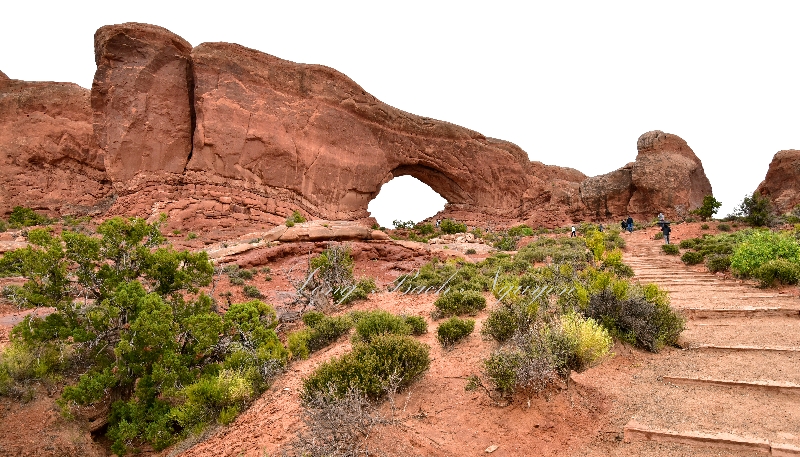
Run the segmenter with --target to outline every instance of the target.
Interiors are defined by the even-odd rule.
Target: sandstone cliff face
[[[115,182],[126,181],[142,172],[183,173],[191,151],[192,124],[191,93],[193,85],[191,78],[190,44],[168,30],[147,24],[128,23],[119,25],[101,27],[95,34],[95,59],[97,66],[93,84],[91,101],[94,112],[94,129],[100,146],[105,152],[105,166],[109,175]]]
[[[770,198],[776,210],[780,213],[785,213],[791,211],[796,205],[800,204],[800,150],[784,150],[776,153],[771,162],[764,180],[757,188],[757,192]]]
[[[310,218],[368,221],[367,205],[393,176],[412,175],[430,186],[449,202],[439,217],[453,217],[472,225],[505,226],[521,222],[552,226],[585,219],[606,220],[631,214],[649,218],[660,212],[670,215],[696,207],[711,190],[699,160],[681,138],[661,132],[650,132],[639,138],[637,161],[607,175],[589,178],[576,170],[532,162],[518,146],[451,124],[407,113],[379,101],[341,73],[324,66],[298,64],[234,44],[206,43],[193,48],[184,40],[161,27],[132,23],[102,27],[95,35],[96,73],[88,109],[88,92],[75,86],[69,96],[52,97],[53,87],[28,86],[29,97],[48,100],[44,109],[19,103],[20,94],[4,99],[2,124],[7,132],[0,145],[21,143],[10,132],[18,129],[33,138],[14,149],[3,146],[4,161],[15,164],[25,184],[8,189],[13,201],[46,200],[62,193],[64,204],[96,205],[107,194],[114,203],[106,213],[153,217],[167,212],[172,225],[202,229],[279,224],[296,209]],[[59,190],[40,190],[48,175],[78,176],[64,180]],[[18,93],[22,84],[0,77],[0,90]],[[48,130],[27,116],[38,109],[46,115]],[[41,164],[57,164],[59,169],[51,173]],[[94,136],[87,127],[91,120]]]
[[[11,79],[0,73],[0,160],[0,214],[7,214],[15,206],[25,206],[43,210],[51,214],[97,212],[104,208],[98,207],[109,193],[111,184],[104,170],[103,151],[97,146],[93,133],[88,90],[71,83],[39,82],[26,82]]]

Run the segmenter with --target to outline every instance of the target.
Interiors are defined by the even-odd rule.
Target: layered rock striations
[[[102,27],[95,35],[96,72],[91,94],[91,110],[86,109],[88,96],[84,89],[80,122],[73,126],[80,140],[84,167],[92,168],[96,183],[83,186],[94,195],[109,195],[116,199],[108,214],[151,216],[165,211],[175,224],[212,227],[252,224],[275,225],[296,209],[310,217],[334,220],[364,220],[369,217],[367,206],[384,184],[396,176],[411,175],[426,183],[449,202],[439,217],[454,217],[474,225],[506,225],[522,222],[550,225],[585,219],[604,220],[630,214],[649,218],[662,211],[669,214],[696,207],[711,190],[699,160],[681,138],[661,132],[649,132],[639,139],[637,161],[607,175],[588,178],[577,170],[530,162],[525,152],[510,142],[493,139],[459,126],[407,113],[381,102],[344,75],[328,67],[295,63],[234,44],[208,42],[193,48],[184,40],[161,27],[131,23]],[[8,122],[30,123],[22,112],[8,115]],[[93,124],[94,138],[87,130],[87,121]]]
[[[89,91],[75,84],[51,82],[28,82],[11,79],[0,73],[0,214],[8,214],[14,206],[27,206],[53,214],[99,212],[106,209],[112,184],[105,172],[103,150],[98,147],[93,133]]]
[[[785,213],[793,210],[795,206],[800,205],[800,150],[784,150],[776,153],[771,162],[764,180],[757,188],[757,192],[770,198],[776,210],[780,213]]]

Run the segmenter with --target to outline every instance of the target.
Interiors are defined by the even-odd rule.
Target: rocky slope
[[[368,203],[378,194],[382,185],[397,176],[412,175],[432,187],[449,202],[440,217],[454,217],[474,225],[508,225],[521,222],[550,226],[588,219],[604,221],[629,215],[650,219],[660,211],[672,218],[699,205],[711,188],[699,160],[681,138],[658,131],[645,133],[639,140],[636,161],[606,175],[588,178],[579,171],[530,161],[524,151],[510,142],[493,139],[459,126],[407,113],[381,102],[344,75],[328,67],[295,63],[230,43],[205,43],[195,47],[166,29],[146,24],[131,23],[101,27],[95,35],[96,74],[91,93],[72,85],[71,97],[54,98],[47,92],[68,84],[5,82],[0,88],[3,106],[0,117],[0,149],[7,162],[17,164],[12,173],[1,172],[3,181],[18,179],[25,184],[6,189],[4,213],[13,205],[36,200],[29,189],[37,189],[38,207],[58,213],[76,212],[77,207],[113,214],[148,216],[165,211],[171,224],[201,229],[253,225],[274,226],[296,209],[313,218],[369,221]],[[37,143],[54,142],[61,148],[43,160],[29,158]],[[20,87],[49,102],[19,110]],[[44,176],[64,175],[65,188],[54,194]],[[49,121],[44,125],[28,116],[33,109]],[[14,146],[21,141],[9,132],[25,131],[24,147]],[[72,168],[55,165],[59,157],[68,157]],[[60,145],[66,135],[77,145],[70,149]],[[47,194],[62,196],[52,204],[47,203]],[[54,172],[43,171],[41,164],[53,165]]]
[[[756,191],[770,198],[776,210],[782,213],[791,211],[796,205],[800,204],[800,150],[785,150],[777,152],[771,162],[767,173],[763,182],[758,187]]]

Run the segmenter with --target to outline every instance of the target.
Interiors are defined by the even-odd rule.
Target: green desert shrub
[[[470,255],[476,254],[477,253],[476,249],[472,248],[470,248],[465,251],[465,254]]]
[[[731,226],[725,223],[720,223],[719,225],[718,223],[717,229],[722,232],[730,232],[731,230]]]
[[[601,270],[606,270],[614,272],[617,276],[625,278],[633,277],[634,273],[633,269],[622,261],[622,252],[618,249],[605,252],[601,265]]]
[[[474,291],[451,291],[444,294],[440,295],[434,303],[436,310],[434,314],[438,317],[443,317],[456,316],[466,314],[473,315],[482,310],[486,307],[486,299],[481,293]]]
[[[520,390],[529,393],[534,393],[542,390],[559,380],[568,382],[571,371],[581,372],[600,362],[609,354],[613,341],[607,330],[593,320],[574,313],[569,313],[549,323],[539,322],[528,331],[514,336],[514,343],[492,353],[484,362],[483,370],[492,388],[506,397]],[[470,389],[483,384],[479,377],[473,376],[466,387]]]
[[[498,342],[503,343],[511,338],[517,331],[519,324],[517,315],[511,307],[507,306],[502,306],[490,312],[481,329],[481,334],[489,336]]]
[[[679,248],[677,245],[671,244],[666,244],[661,246],[664,253],[668,255],[678,255],[679,253]]]
[[[387,334],[375,337],[369,344],[363,343],[354,344],[352,351],[323,363],[308,377],[303,382],[301,396],[306,402],[318,395],[330,395],[337,399],[345,395],[354,388],[373,399],[382,397],[391,383],[396,383],[397,387],[405,387],[423,374],[430,366],[429,347],[408,336]]]
[[[321,253],[310,260],[310,268],[307,274],[308,279],[305,284],[305,291],[321,290],[326,291],[333,302],[340,305],[348,304],[356,300],[365,299],[369,294],[377,289],[374,279],[366,277],[356,281],[353,275],[354,262],[351,256],[350,247],[339,245],[332,245]],[[323,304],[314,303],[315,307]]]
[[[7,230],[7,226],[5,221],[2,219],[0,219],[0,233],[4,232]]]
[[[617,337],[653,352],[658,352],[664,345],[674,345],[684,328],[685,320],[670,308],[665,295],[656,287],[651,285],[646,287],[642,296],[631,296],[623,299],[612,291],[607,289],[592,295],[585,313],[611,331]]]
[[[736,247],[731,259],[731,269],[738,274],[746,277],[751,276],[764,264],[772,260],[783,259],[796,264],[800,263],[800,244],[796,238],[788,233],[771,232],[764,230],[755,230],[746,235]]]
[[[770,287],[776,282],[781,284],[790,285],[797,284],[800,279],[800,263],[781,258],[777,258],[768,261],[764,263],[753,272],[753,277],[759,280],[762,287]]]
[[[501,251],[511,251],[516,250],[519,237],[508,235],[510,234],[501,234],[493,244],[493,247]]]
[[[303,321],[308,327],[312,329],[312,336],[309,342],[309,348],[312,352],[324,348],[349,331],[353,326],[353,320],[348,316],[329,316],[317,311],[311,311],[303,314]]]
[[[701,225],[701,230],[709,230],[710,226],[709,225],[704,223],[704,224]]]
[[[461,319],[457,317],[451,317],[451,318],[441,323],[437,330],[437,339],[442,346],[445,347],[451,346],[466,337],[473,332],[475,324],[474,319]]]
[[[9,216],[8,221],[9,225],[13,228],[18,228],[42,225],[47,225],[51,223],[51,220],[46,216],[36,213],[33,209],[20,206],[15,206]]]
[[[656,240],[660,240],[664,239],[664,233],[662,232],[658,232],[654,235],[653,239]]]
[[[694,238],[690,239],[681,240],[678,246],[682,249],[694,249],[697,244],[699,240]]]
[[[411,329],[411,333],[418,336],[423,334],[427,332],[427,322],[424,317],[418,316],[405,316],[405,322]]]
[[[307,359],[312,351],[309,348],[309,342],[312,340],[313,330],[309,328],[293,331],[287,335],[287,347],[293,359]]]
[[[706,266],[710,272],[717,272],[726,271],[730,268],[731,262],[730,255],[719,254],[715,254],[707,258],[706,262]]]
[[[295,224],[302,223],[306,222],[307,220],[300,212],[295,210],[292,215],[287,218],[285,224],[289,227],[291,227],[295,225]]]
[[[519,225],[508,229],[507,234],[513,237],[518,236],[516,237],[531,236],[534,234],[533,230],[527,225]]]
[[[597,364],[609,354],[613,341],[607,330],[591,318],[585,318],[576,313],[568,313],[561,318],[561,326],[570,346],[571,354],[567,362],[571,370],[581,372]]]
[[[464,223],[456,221],[449,219],[443,219],[440,224],[440,228],[443,233],[448,234],[462,233],[467,231],[467,227]]]
[[[704,257],[702,253],[691,251],[686,251],[681,257],[682,262],[688,265],[694,265],[702,263],[704,261]]]
[[[252,285],[245,285],[243,288],[243,293],[246,297],[251,298],[261,298],[264,296],[263,295],[257,287]]]
[[[412,327],[406,323],[406,319],[382,310],[376,310],[360,316],[355,324],[355,333],[353,339],[355,343],[359,341],[368,343],[377,336],[387,334],[408,335],[412,333]]]

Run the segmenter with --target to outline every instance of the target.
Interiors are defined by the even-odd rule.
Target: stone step
[[[800,384],[784,381],[763,380],[751,381],[742,381],[726,379],[718,379],[702,377],[663,376],[662,381],[678,385],[701,386],[710,386],[725,387],[766,392],[789,394],[800,394]]]
[[[762,308],[748,307],[743,307],[739,308],[681,308],[681,312],[689,319],[712,319],[735,318],[753,318],[776,317],[783,317],[800,318],[800,309],[777,307]]]
[[[654,429],[701,431],[708,434],[729,433],[738,436],[751,437],[800,447],[800,395],[793,392],[785,393],[777,388],[752,388],[748,386],[722,384],[722,380],[712,380],[718,383],[682,383],[678,379],[663,378],[646,380],[647,389],[636,388],[648,396],[637,401],[633,417],[640,423]]]
[[[674,443],[739,452],[752,452],[758,454],[776,456],[800,456],[800,447],[791,444],[775,442],[763,439],[746,436],[735,435],[728,433],[709,433],[697,431],[681,431],[665,429],[658,429],[647,427],[632,419],[624,428],[624,441],[628,443],[636,441],[654,441],[664,443]]]
[[[800,319],[781,317],[765,317],[760,319],[744,318],[726,318],[710,320],[689,320],[682,335],[682,340],[690,345],[709,345],[732,346],[741,345],[767,347],[800,347]]]
[[[800,347],[778,346],[764,346],[742,345],[719,345],[698,343],[698,344],[687,343],[688,345],[684,349],[695,351],[713,351],[736,352],[747,352],[770,353],[774,352],[779,353],[796,353],[800,354]],[[721,324],[725,326],[729,324]]]
[[[689,350],[674,350],[669,352],[668,356],[659,361],[658,368],[659,372],[671,377],[728,380],[749,383],[760,383],[765,380],[770,380],[781,383],[789,383],[800,387],[800,348],[796,351],[787,350],[777,351],[743,350],[720,350],[716,351],[691,349]]]

